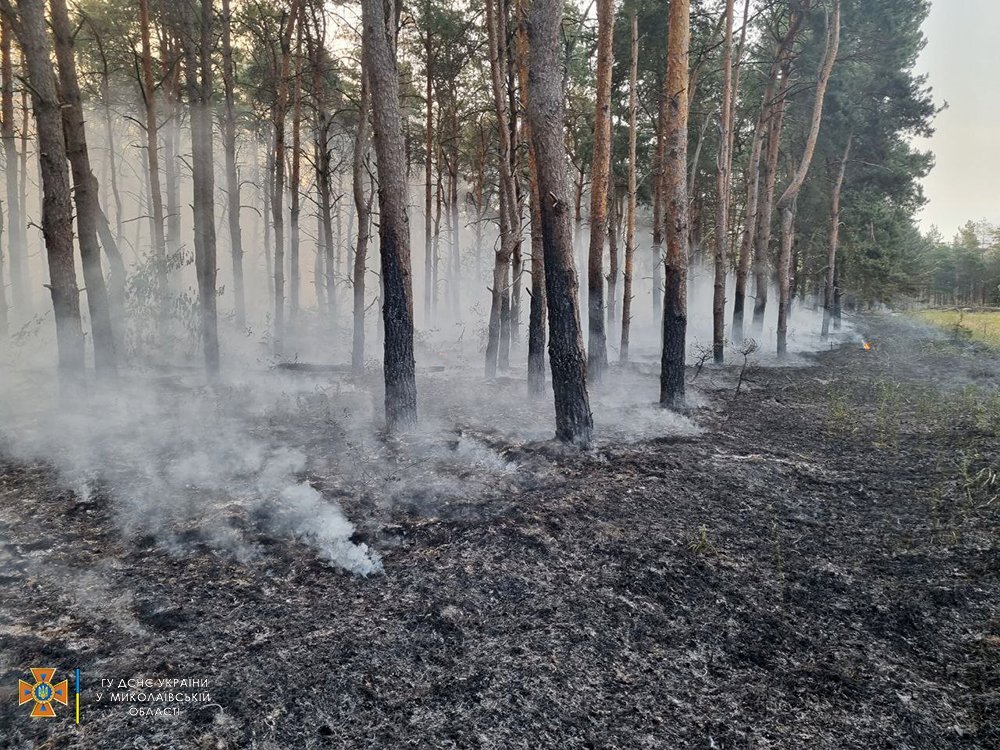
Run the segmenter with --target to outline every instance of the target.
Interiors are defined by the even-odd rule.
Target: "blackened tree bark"
[[[145,107],[145,129],[150,188],[153,256],[156,267],[156,291],[159,320],[161,324],[166,316],[167,290],[164,224],[163,201],[160,182],[157,109],[155,99],[155,84],[152,68],[152,54],[151,50],[149,0],[139,0],[141,48],[142,90]]]
[[[352,371],[356,374],[362,374],[364,370],[365,326],[365,279],[370,220],[370,200],[365,193],[365,169],[369,147],[369,139],[368,126],[370,103],[368,76],[362,64],[361,79],[361,88],[358,109],[358,121],[355,133],[353,171],[353,197],[358,223],[358,232],[357,243],[353,260],[353,326]]]
[[[522,140],[528,151],[528,177],[531,249],[530,267],[531,273],[528,336],[528,393],[537,396],[545,392],[545,324],[546,310],[545,281],[540,202],[538,188],[538,166],[529,121],[526,117],[522,122]],[[516,13],[517,17],[516,34],[516,61],[520,104],[522,112],[528,112],[528,82],[529,50],[527,26],[527,14],[528,0],[517,0]]]
[[[217,271],[214,214],[214,163],[212,133],[212,23],[213,19],[212,0],[201,0],[198,6],[192,5],[189,12],[187,33],[183,40],[186,82],[191,114],[193,201],[195,260],[199,294],[202,341],[207,371],[212,378],[219,372],[219,356],[216,303],[217,299],[216,282]]]
[[[243,329],[246,324],[242,237],[240,220],[241,192],[236,160],[236,120],[234,86],[235,73],[233,60],[231,0],[222,0],[222,71],[224,87],[225,106],[222,121],[222,136],[225,164],[228,224],[233,274],[235,316],[237,328]]]
[[[299,9],[300,17],[296,31],[296,38],[294,79],[292,102],[292,147],[289,186],[290,197],[289,216],[290,231],[289,236],[289,317],[293,327],[297,321],[300,304],[301,279],[300,268],[300,226],[301,164],[302,86],[301,80],[302,68],[302,5]]]
[[[80,312],[80,304],[74,260],[73,235],[73,213],[68,166],[61,110],[55,73],[51,64],[51,44],[47,33],[44,0],[19,0],[17,20],[14,30],[20,41],[24,55],[36,124],[42,191],[42,228],[49,269],[49,287],[53,304],[56,327],[60,376],[65,384],[71,383],[84,368],[84,341]],[[6,5],[4,12],[9,22],[15,23],[10,7]]]
[[[720,118],[720,147],[718,157],[717,184],[717,201],[714,264],[713,315],[713,356],[716,363],[723,364],[725,345],[725,296],[728,265],[727,250],[729,235],[729,210],[732,160],[730,135],[733,125],[733,54],[734,0],[726,0],[725,13],[725,26],[723,46],[723,73],[722,106]]]
[[[556,437],[562,441],[587,446],[592,438],[593,423],[586,383],[586,359],[584,353],[578,303],[578,283],[573,260],[573,238],[567,189],[564,127],[565,107],[560,60],[559,40],[564,0],[533,0],[528,28],[530,52],[529,70],[528,115],[537,162],[549,327],[549,350],[556,415]]]
[[[101,252],[97,234],[99,207],[97,181],[91,169],[85,131],[84,117],[73,48],[72,32],[65,0],[50,0],[50,19],[54,37],[67,156],[70,161],[76,208],[77,230],[93,338],[95,368],[99,374],[107,376],[116,373],[115,341],[111,318],[109,299],[101,264]]]
[[[619,358],[621,363],[629,362],[629,353],[633,272],[635,249],[635,233],[637,198],[637,167],[636,163],[637,147],[636,127],[637,123],[637,77],[638,55],[638,36],[637,13],[633,10],[631,14],[631,47],[629,85],[629,154],[627,208],[623,284],[621,334]]]
[[[501,31],[500,16],[505,11],[497,6],[497,0],[486,0],[487,26],[492,90],[497,123],[499,145],[500,241],[495,255],[491,294],[491,305],[486,352],[485,375],[489,378],[495,377],[498,365],[506,365],[505,353],[509,352],[510,320],[510,266],[518,230],[517,201],[511,164],[511,142],[505,72],[501,56],[506,37]]]
[[[400,100],[400,89],[395,50],[396,12],[391,0],[386,4],[381,0],[362,0],[363,52],[372,98],[374,144],[378,164],[379,228],[383,297],[385,403],[387,428],[392,432],[414,426],[417,420],[417,398],[413,339],[414,333],[409,225],[407,213],[407,165]]]
[[[603,262],[604,245],[607,231],[607,213],[611,127],[610,104],[614,7],[613,0],[597,0],[598,29],[596,71],[596,96],[591,179],[590,226],[588,265],[588,373],[592,382],[600,382],[607,366]]]
[[[298,0],[292,0],[290,8],[285,18],[280,40],[280,57],[278,62],[276,98],[272,110],[272,121],[274,132],[274,173],[270,200],[275,241],[274,262],[274,349],[276,354],[282,354],[285,331],[284,220],[285,162],[285,124],[288,108],[288,83],[291,53],[291,38],[298,16]]]
[[[686,353],[688,222],[687,159],[688,94],[690,33],[690,0],[671,0],[668,19],[669,29],[665,94],[668,98],[664,137],[665,141],[662,193],[666,247],[663,325],[663,346],[661,363],[660,405],[667,408],[678,408],[684,404],[684,370]]]

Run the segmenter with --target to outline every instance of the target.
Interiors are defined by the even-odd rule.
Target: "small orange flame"
[[[863,347],[865,351],[869,351],[873,348],[870,342],[866,341],[863,342]]]

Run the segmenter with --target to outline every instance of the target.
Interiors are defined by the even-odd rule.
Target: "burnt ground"
[[[733,395],[733,371],[703,370],[696,382],[706,403],[691,414],[702,434],[600,446],[582,455],[545,443],[509,444],[484,432],[480,437],[518,467],[508,480],[481,492],[473,508],[401,502],[365,518],[357,500],[340,498],[363,538],[382,555],[386,573],[365,578],[334,571],[303,546],[261,540],[266,552],[243,562],[207,549],[180,556],[141,536],[121,536],[101,496],[83,503],[41,463],[3,461],[0,488],[0,746],[117,748],[992,748],[1000,746],[1000,396],[1000,356],[887,316],[857,322],[876,345],[872,352],[853,345],[817,355],[812,366],[758,370],[748,391]],[[95,702],[100,678],[206,677],[211,700],[186,705],[178,717],[129,716],[126,706]],[[56,721],[30,720],[15,701],[15,682],[31,665],[83,671],[83,721],[75,727],[66,708]]]

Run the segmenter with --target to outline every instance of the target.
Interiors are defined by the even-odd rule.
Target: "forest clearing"
[[[996,748],[1000,743],[1000,224],[995,213],[1000,106],[973,83],[1000,50],[982,31],[1000,25],[1000,7],[974,0],[544,0],[0,0],[0,750],[7,748],[669,748]]]

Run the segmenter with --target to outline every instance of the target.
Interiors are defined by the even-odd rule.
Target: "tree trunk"
[[[385,403],[387,429],[395,431],[416,425],[417,417],[417,400],[413,338],[414,334],[409,227],[407,212],[407,166],[395,45],[396,10],[383,4],[383,0],[362,0],[363,32],[363,52],[372,96],[375,151],[378,162],[379,188],[379,230],[383,293]]]
[[[95,367],[99,375],[111,376],[116,373],[115,343],[108,296],[100,258],[100,247],[97,236],[97,216],[100,210],[98,199],[98,183],[92,172],[86,140],[84,117],[73,49],[72,32],[65,0],[50,0],[50,20],[53,31],[59,78],[59,85],[66,152],[71,167],[76,208],[77,233],[93,337]]]
[[[665,132],[665,149],[662,196],[665,212],[664,224],[666,245],[664,308],[663,317],[663,346],[661,364],[660,405],[666,408],[678,408],[684,404],[684,372],[686,348],[687,306],[688,196],[686,175],[687,157],[688,92],[690,32],[690,0],[673,0],[670,4],[666,83],[668,102]]]
[[[787,349],[787,325],[791,300],[790,293],[790,268],[793,242],[795,202],[808,173],[815,150],[822,119],[822,112],[826,91],[839,48],[841,7],[840,0],[834,0],[833,11],[828,23],[825,51],[816,87],[814,106],[804,152],[792,180],[779,200],[777,207],[782,216],[782,230],[781,253],[778,266],[779,288],[779,302],[777,328],[777,353],[779,357],[785,356]]]
[[[757,213],[755,217],[753,264],[755,283],[755,295],[752,328],[755,337],[762,333],[768,294],[768,271],[774,195],[780,149],[780,139],[784,121],[787,94],[790,86],[790,75],[794,42],[799,32],[804,16],[803,10],[797,9],[792,12],[788,28],[778,48],[772,68],[762,107],[766,109],[766,137],[767,149],[764,159],[764,168],[761,176],[762,190],[757,197]]]
[[[290,235],[289,239],[290,263],[289,296],[289,316],[293,327],[297,320],[300,304],[301,281],[300,264],[300,206],[301,154],[302,88],[301,82],[302,64],[301,46],[302,42],[302,25],[301,16],[296,31],[296,41],[292,125],[292,148],[289,186],[290,190]]]
[[[57,335],[60,377],[65,385],[71,382],[84,370],[84,340],[81,322],[79,292],[75,271],[73,241],[73,212],[64,132],[55,74],[51,64],[51,46],[47,33],[44,0],[20,0],[18,7],[20,20],[18,33],[25,59],[35,117],[42,190],[42,232],[44,237],[50,277],[49,287],[53,304]]]
[[[358,236],[353,262],[353,328],[352,371],[360,376],[364,371],[365,319],[365,273],[369,235],[369,222],[370,206],[369,199],[365,194],[364,175],[368,149],[369,86],[367,73],[362,66],[358,121],[354,142],[353,181],[353,198],[358,220]]]
[[[185,74],[190,107],[191,129],[195,264],[199,295],[202,341],[207,373],[213,379],[219,371],[219,354],[216,305],[217,300],[216,279],[217,272],[216,253],[216,236],[214,218],[214,162],[212,136],[212,0],[200,0],[200,8],[192,7],[189,12],[188,25],[189,32],[184,38]]]
[[[763,191],[758,200],[758,210],[755,218],[756,226],[754,233],[755,245],[753,257],[753,268],[755,280],[755,295],[752,326],[753,335],[758,336],[762,333],[768,296],[770,243],[772,231],[772,220],[774,195],[780,151],[780,140],[785,114],[786,98],[790,83],[790,71],[787,64],[783,67],[782,80],[776,97],[772,104],[769,119],[767,141],[767,151],[762,175]]]
[[[824,306],[821,337],[825,340],[828,338],[831,320],[833,316],[834,306],[834,293],[836,282],[836,273],[839,238],[841,206],[841,193],[853,140],[853,134],[849,134],[847,142],[833,186],[831,208],[831,223],[828,250],[824,296]]]
[[[545,323],[546,311],[545,276],[542,237],[541,216],[538,187],[538,166],[529,121],[526,116],[522,121],[522,140],[528,151],[528,177],[531,241],[531,281],[528,335],[528,393],[535,396],[545,393]],[[516,31],[516,54],[520,105],[523,112],[528,112],[528,85],[529,53],[527,23],[527,0],[517,0],[516,15],[518,21]]]
[[[605,309],[605,319],[606,338],[613,336],[615,323],[617,315],[617,282],[620,271],[619,246],[620,219],[616,188],[612,174],[609,178],[608,185],[607,211],[608,271],[606,276],[607,288],[607,295]]]
[[[486,352],[485,374],[487,378],[495,377],[498,366],[506,365],[505,358],[501,357],[502,352],[509,352],[510,263],[516,241],[517,215],[517,203],[511,164],[511,144],[508,114],[508,98],[505,90],[506,82],[501,56],[501,50],[507,36],[501,30],[506,26],[501,21],[502,9],[498,9],[496,0],[486,0],[487,24],[492,91],[497,121],[499,144],[500,242],[495,257],[492,285],[492,293]],[[507,333],[507,342],[501,343],[503,333]]]
[[[10,19],[0,18],[0,94],[0,134],[3,144],[7,201],[8,237],[7,247],[10,270],[11,302],[15,315],[25,315],[29,309],[29,293],[27,275],[27,248],[25,234],[25,223],[22,213],[23,205],[19,199],[18,170],[18,156],[14,124],[13,87],[13,69],[11,55],[11,38]]]
[[[597,14],[598,26],[596,72],[596,96],[591,177],[590,229],[588,263],[588,372],[591,382],[600,382],[607,367],[607,350],[605,324],[603,258],[607,229],[607,208],[611,142],[610,102],[614,6],[613,0],[597,0]]]
[[[431,315],[432,301],[435,290],[433,278],[434,251],[433,247],[432,232],[433,179],[432,164],[433,142],[433,56],[431,26],[431,13],[432,5],[430,0],[424,2],[424,22],[426,26],[425,45],[426,84],[425,89],[426,108],[425,131],[425,175],[424,252],[425,265],[424,272],[424,323],[427,328],[431,325]]]
[[[222,132],[227,190],[229,236],[233,273],[235,314],[237,329],[245,329],[246,323],[242,238],[240,220],[241,202],[239,178],[236,161],[236,118],[234,92],[234,75],[232,35],[231,0],[222,0],[222,69],[224,86],[225,108],[222,120]]]
[[[635,232],[637,200],[637,167],[636,163],[637,149],[637,90],[638,36],[637,15],[634,9],[631,13],[631,49],[629,83],[629,151],[627,209],[622,303],[622,321],[619,359],[621,363],[628,363],[629,355],[633,272],[635,248]]]
[[[589,445],[594,425],[586,385],[586,361],[583,346],[578,304],[578,283],[573,260],[573,239],[567,190],[565,141],[564,137],[565,105],[559,56],[559,40],[563,7],[563,0],[533,0],[528,28],[530,49],[528,111],[532,140],[537,160],[538,192],[541,199],[542,240],[545,262],[545,277],[549,324],[549,349],[556,417],[556,438],[582,446]]]
[[[298,0],[292,0],[291,6],[285,19],[280,42],[280,58],[278,63],[276,100],[272,109],[272,122],[274,130],[274,178],[272,186],[271,205],[275,244],[274,261],[274,350],[277,355],[282,355],[285,332],[284,225],[285,158],[285,123],[288,106],[288,85],[291,51],[291,39],[298,15]]]
[[[720,365],[724,362],[725,342],[725,300],[727,269],[727,248],[729,233],[729,213],[732,155],[730,150],[733,115],[732,107],[733,67],[734,0],[726,0],[725,12],[726,16],[723,49],[723,74],[722,107],[720,119],[720,151],[718,157],[717,201],[714,264],[713,317],[713,360]]]
[[[156,292],[161,326],[166,316],[167,304],[167,292],[163,202],[160,185],[159,168],[157,111],[155,101],[155,84],[152,71],[152,56],[150,38],[150,27],[149,0],[139,0],[139,21],[141,40],[142,91],[145,107],[145,127],[151,201],[151,209],[153,257],[156,267]]]

